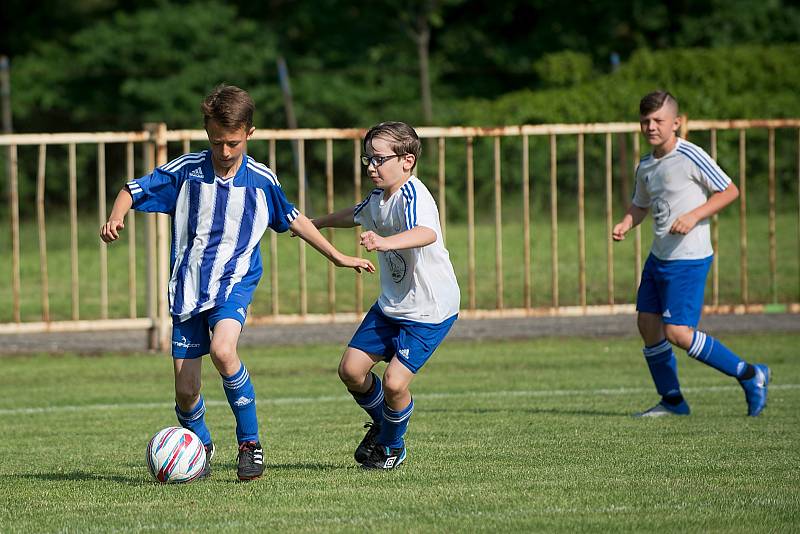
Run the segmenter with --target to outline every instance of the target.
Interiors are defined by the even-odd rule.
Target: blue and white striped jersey
[[[701,259],[713,255],[710,235],[710,221],[706,219],[701,221],[686,235],[668,233],[675,219],[705,203],[710,195],[725,190],[731,182],[730,178],[702,148],[688,141],[679,138],[674,149],[659,159],[650,154],[642,158],[636,172],[635,192],[633,198],[633,204],[639,207],[652,209],[654,237],[651,251],[660,260]]]
[[[283,233],[299,213],[286,198],[275,175],[269,168],[246,155],[242,165],[234,177],[227,179],[215,177],[209,150],[203,152],[186,154],[155,170],[150,174],[126,183],[133,198],[133,208],[139,211],[168,213],[172,217],[171,276],[169,283],[170,310],[176,322],[181,322],[199,313],[229,301],[248,306],[263,271],[259,243],[267,227]]]
[[[354,208],[354,221],[366,230],[371,230],[384,238],[420,226],[432,229],[437,235],[436,241],[424,247],[378,252],[382,293],[377,301],[382,312],[389,317],[425,323],[438,324],[458,313],[460,304],[460,292],[448,252],[443,243],[438,210],[434,199],[424,184],[413,175],[402,187],[386,200],[383,189],[374,189],[367,198]]]

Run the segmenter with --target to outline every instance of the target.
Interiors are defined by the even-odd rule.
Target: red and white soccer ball
[[[167,427],[157,433],[150,441],[147,448],[146,457],[149,472],[159,483],[185,483],[196,479],[203,473],[206,456],[204,445],[197,435],[187,429],[178,427]]]

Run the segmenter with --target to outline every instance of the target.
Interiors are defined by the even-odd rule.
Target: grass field
[[[317,532],[358,531],[409,532],[521,531],[796,532],[800,521],[800,364],[797,334],[727,336],[726,345],[743,354],[755,354],[774,371],[768,406],[762,417],[748,419],[742,391],[735,382],[679,353],[684,392],[693,409],[692,417],[637,421],[629,416],[657,400],[636,339],[571,338],[491,343],[446,342],[412,385],[417,407],[408,432],[408,462],[394,472],[363,472],[351,460],[365,416],[345,393],[335,374],[341,346],[275,347],[242,351],[257,390],[267,468],[264,479],[249,483],[236,482],[234,425],[218,378],[207,361],[204,376],[209,425],[219,449],[211,479],[182,486],[160,486],[149,479],[143,456],[148,439],[160,428],[174,424],[170,358],[143,354],[92,356],[3,356],[0,407],[0,532],[245,532],[284,531]]]

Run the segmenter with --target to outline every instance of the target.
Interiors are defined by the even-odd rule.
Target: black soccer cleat
[[[207,445],[204,445],[206,455],[205,460],[204,466],[202,474],[197,478],[204,479],[210,477],[211,473],[211,468],[210,464],[213,457],[215,453],[215,446],[213,442]]]
[[[259,442],[248,441],[241,443],[239,447],[237,476],[239,480],[244,481],[256,479],[262,475],[264,470],[263,457],[263,450]]]
[[[406,459],[406,451],[405,447],[395,448],[388,447],[378,444],[374,448],[371,454],[362,464],[362,468],[367,469],[378,469],[389,470],[397,467]]]
[[[368,422],[363,425],[368,429],[366,434],[355,451],[354,455],[355,461],[361,464],[368,459],[376,445],[378,436],[380,432],[380,425],[374,422]]]

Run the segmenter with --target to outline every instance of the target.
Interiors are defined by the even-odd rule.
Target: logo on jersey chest
[[[653,201],[652,208],[652,214],[654,222],[658,225],[662,225],[666,224],[669,218],[671,213],[671,209],[669,203],[663,199],[657,198]]]
[[[406,262],[400,254],[393,250],[391,250],[384,253],[387,264],[388,264],[392,280],[396,283],[402,282],[406,274],[407,266]]]

